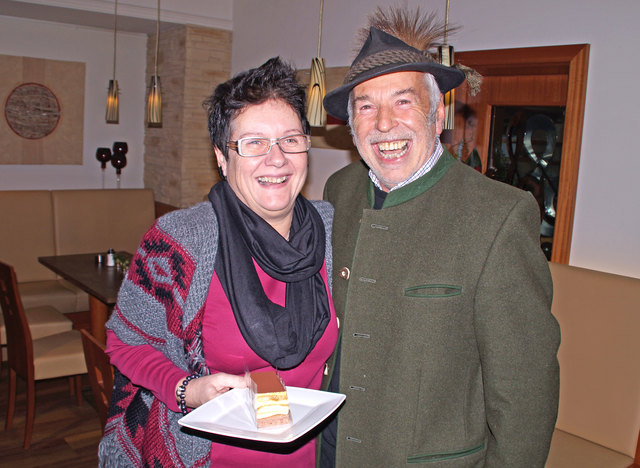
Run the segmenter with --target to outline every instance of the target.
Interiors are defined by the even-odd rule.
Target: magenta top
[[[236,323],[233,312],[218,277],[214,272],[205,304],[203,319],[203,351],[206,362],[212,374],[218,372],[243,375],[247,368],[250,372],[274,369],[247,345]],[[179,411],[175,397],[175,385],[188,374],[170,361],[166,356],[149,345],[131,346],[124,344],[111,330],[107,330],[107,351],[113,364],[134,383],[150,390],[173,411]],[[248,449],[212,441],[211,466],[222,467],[304,467],[315,467],[315,438],[292,453],[282,454]],[[286,385],[316,389],[320,388],[325,364],[335,347],[339,335],[333,302],[329,300],[331,319],[323,335],[312,351],[299,366],[290,370],[280,370],[279,373]],[[253,261],[266,296],[274,303],[284,306],[286,289],[286,284],[270,277]],[[328,284],[325,265],[322,266],[321,274],[326,286]],[[330,299],[329,287],[325,286]]]

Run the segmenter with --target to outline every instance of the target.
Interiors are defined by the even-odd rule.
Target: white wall
[[[640,102],[637,83],[640,67],[636,49],[640,41],[640,29],[636,26],[640,13],[640,2],[633,0],[602,2],[595,0],[539,0],[535,2],[520,0],[453,0],[450,9],[450,21],[463,27],[451,40],[457,51],[582,43],[591,44],[583,139],[570,264],[640,278],[640,186],[637,182],[640,166],[635,143],[640,128],[638,114]],[[275,54],[290,60],[299,68],[308,68],[312,57],[316,56],[319,0],[275,0],[263,2],[235,0],[233,15],[234,20],[232,66],[234,72],[258,65]],[[354,55],[352,45],[355,30],[364,24],[366,15],[378,5],[419,5],[424,9],[439,9],[444,19],[445,2],[377,0],[324,0],[323,35],[321,53],[328,67],[349,65]],[[350,159],[345,152],[315,149],[311,156],[312,186],[308,192],[309,196],[321,196],[322,179],[332,165],[336,170]]]
[[[113,33],[105,30],[41,21],[0,16],[0,54],[82,62],[86,63],[83,150],[83,165],[0,165],[0,190],[23,189],[102,188],[102,175],[99,162],[95,158],[96,148],[102,146],[111,147],[114,141],[126,141],[129,148],[126,167],[122,170],[121,188],[143,188],[143,156],[146,49],[146,35],[119,32],[117,36],[117,57],[116,68],[120,91],[120,124],[105,124],[105,109],[108,80],[112,77],[113,55]],[[116,188],[115,169],[108,164],[106,171],[105,188]]]

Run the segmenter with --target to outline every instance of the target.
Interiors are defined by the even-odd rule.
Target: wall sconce
[[[157,14],[156,37],[154,72],[150,80],[149,94],[147,100],[147,107],[146,118],[148,127],[162,127],[162,103],[160,83],[160,78],[158,75],[158,59],[159,37],[160,13],[160,0],[157,0]]]
[[[105,175],[106,165],[111,159],[111,152],[110,148],[106,147],[98,147],[96,153],[96,159],[101,163],[102,177],[102,189],[106,188],[105,187]]]
[[[109,82],[107,99],[106,114],[105,118],[107,123],[118,124],[119,122],[119,108],[118,83],[116,79],[116,48],[117,26],[117,9],[118,1],[115,0],[114,25],[114,35],[113,58],[113,78]]]
[[[111,157],[111,162],[112,166],[116,169],[117,188],[120,189],[120,180],[121,170],[125,167],[127,163],[126,154],[128,151],[128,146],[126,142],[114,142],[113,147],[113,153]]]

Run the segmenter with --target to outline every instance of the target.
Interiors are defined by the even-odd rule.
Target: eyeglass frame
[[[303,133],[296,133],[277,138],[255,137],[246,137],[235,140],[231,140],[227,142],[227,147],[233,150],[242,157],[247,158],[254,158],[268,155],[276,143],[282,152],[288,154],[296,154],[305,153],[309,151],[311,147],[311,136]],[[265,153],[257,155],[245,155],[240,152],[240,143],[244,140],[250,140],[252,139],[269,140],[269,148]],[[293,152],[284,150],[280,144],[280,141],[284,139],[299,135],[304,136],[307,141],[307,146],[306,150]]]

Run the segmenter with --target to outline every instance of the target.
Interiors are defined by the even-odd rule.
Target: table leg
[[[90,315],[91,333],[96,339],[102,343],[106,343],[106,330],[105,325],[109,315],[109,307],[104,303],[98,299],[90,295],[89,297],[90,301]]]

